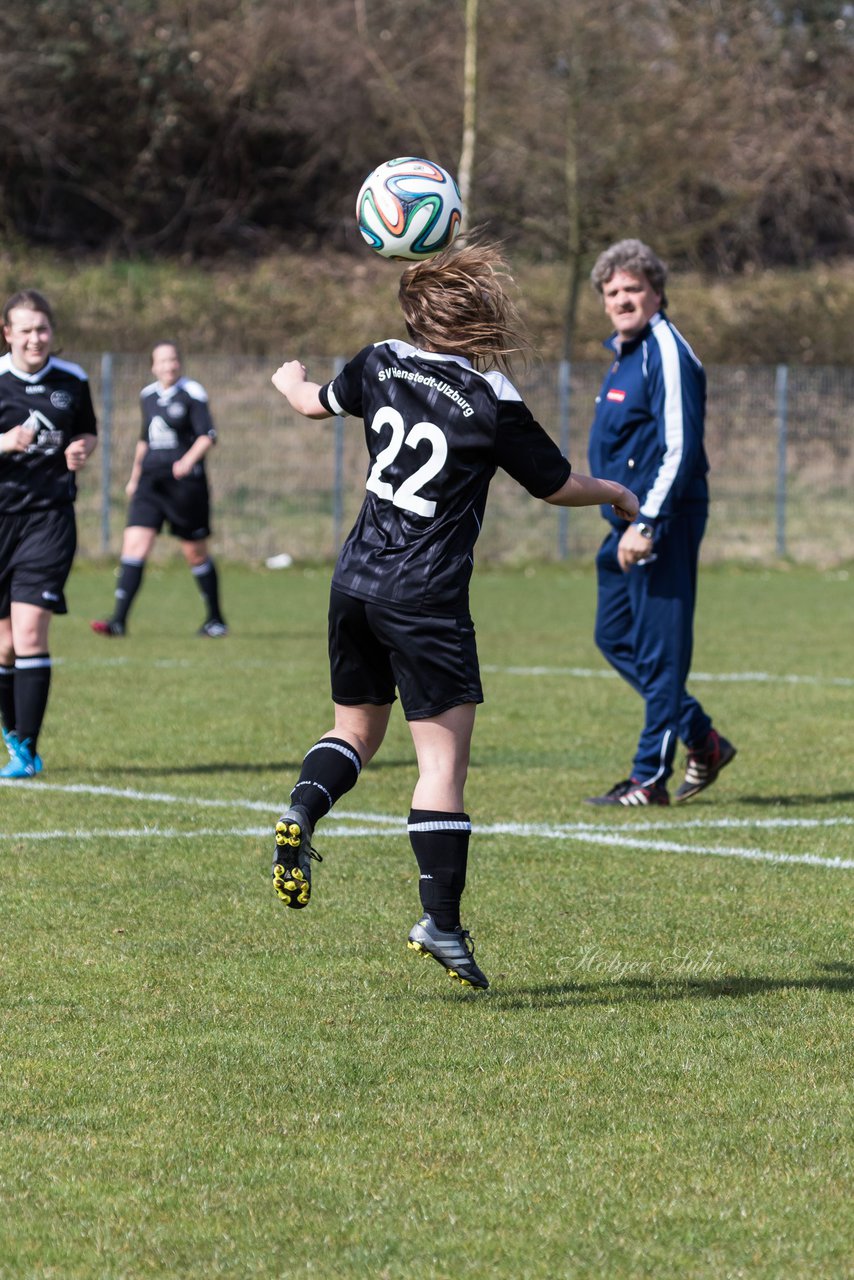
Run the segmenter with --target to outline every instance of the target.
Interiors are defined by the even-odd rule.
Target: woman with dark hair
[[[10,758],[0,778],[31,778],[43,768],[36,748],[47,705],[52,669],[48,638],[51,616],[67,613],[64,590],[76,549],[76,475],[86,464],[97,443],[97,427],[86,373],[82,368],[51,355],[54,321],[50,303],[36,290],[23,290],[10,297],[3,308],[3,334],[9,350],[0,360],[0,715],[4,739]]]
[[[366,347],[326,386],[309,382],[299,361],[285,362],[273,376],[273,383],[298,413],[319,420],[339,413],[363,418],[369,458],[365,501],[334,570],[329,613],[329,643],[334,725],[307,753],[287,811],[277,825],[272,882],[279,897],[291,908],[305,907],[311,894],[312,830],[351,786],[382,743],[397,690],[412,734],[419,775],[407,824],[418,867],[422,915],[409,934],[408,947],[436,959],[456,981],[482,989],[489,983],[475,961],[470,937],[459,922],[472,820],[464,810],[464,791],[476,707],[483,699],[468,589],[491,477],[500,466],[536,497],[557,506],[613,505],[628,520],[637,513],[637,500],[626,486],[572,474],[569,462],[533,417],[507,375],[511,355],[523,349],[515,309],[505,287],[505,265],[497,246],[472,243],[404,270],[398,295],[410,341],[388,340]]]

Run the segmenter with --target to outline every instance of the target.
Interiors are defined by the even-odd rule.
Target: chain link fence
[[[706,562],[729,559],[766,563],[781,558],[828,567],[854,558],[849,496],[854,488],[854,367],[710,366],[706,442],[711,468],[712,509],[702,555]],[[207,464],[213,494],[214,548],[219,558],[255,563],[285,552],[296,561],[333,559],[358,510],[364,493],[366,459],[361,422],[352,419],[311,421],[295,416],[270,381],[276,362],[270,357],[193,357],[185,360],[185,373],[206,386],[220,439]],[[147,355],[67,353],[89,372],[102,443],[80,480],[78,511],[81,557],[115,557],[119,551],[127,503],[124,492],[140,427],[138,391],[152,379]],[[558,511],[534,500],[500,471],[494,479],[477,555],[484,562],[516,563],[537,560],[591,560],[605,530],[596,510]],[[515,380],[537,418],[544,424],[579,471],[588,471],[585,444],[604,365],[595,363],[542,364]],[[310,378],[322,383],[331,378],[343,362],[319,357],[307,361]],[[154,553],[161,558],[175,553],[164,537]]]

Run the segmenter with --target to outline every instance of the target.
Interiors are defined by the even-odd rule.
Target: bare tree
[[[463,221],[466,226],[471,212],[472,178],[476,137],[477,91],[477,78],[478,0],[465,0],[465,53],[463,79],[463,132],[458,177],[463,207]]]

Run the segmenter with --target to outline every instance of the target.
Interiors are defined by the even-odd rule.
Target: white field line
[[[689,683],[728,683],[801,685],[823,687],[854,688],[854,677],[828,677],[819,675],[775,673],[756,671],[713,673],[691,671]],[[567,677],[581,679],[619,679],[618,673],[609,668],[590,668],[563,666],[507,666],[481,664],[482,673],[532,677]],[[63,665],[76,668],[131,666],[141,666],[159,669],[186,668],[193,666],[193,660],[189,658],[149,659],[118,655],[111,657],[69,660],[58,657],[53,660],[54,666]],[[223,667],[269,670],[278,664],[270,660],[241,658],[237,663],[222,662]]]
[[[536,824],[502,823],[475,825],[477,836],[506,835],[515,837],[573,841],[616,848],[629,848],[639,852],[667,852],[732,858],[775,863],[795,863],[835,869],[854,869],[854,859],[807,854],[795,855],[738,845],[689,844],[661,838],[658,833],[685,831],[802,829],[839,829],[854,826],[854,818],[700,819],[673,822],[649,821],[615,827],[585,822],[566,824]],[[164,828],[156,824],[118,829],[82,829],[0,833],[0,840],[78,840],[240,837],[263,838],[270,834],[270,827],[240,826],[189,829]],[[69,794],[99,795],[147,803],[269,813],[271,821],[277,812],[268,801],[228,800],[80,784],[55,784],[29,781],[3,784],[22,788],[24,794],[36,796],[47,791]],[[339,812],[323,826],[323,839],[346,839],[405,835],[405,823],[402,817],[372,813]]]
[[[854,677],[828,677],[811,675],[779,674],[763,672],[707,673],[691,671],[689,683],[703,682],[708,683],[747,683],[804,685],[854,688]],[[574,667],[530,666],[501,666],[483,664],[481,670],[485,673],[532,677],[568,677],[582,679],[619,679],[618,673],[610,669],[593,669]]]

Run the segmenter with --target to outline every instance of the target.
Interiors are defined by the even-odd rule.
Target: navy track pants
[[[691,664],[699,550],[706,523],[706,511],[668,517],[657,526],[652,559],[623,573],[616,558],[620,532],[614,528],[604,540],[596,559],[598,589],[595,640],[605,658],[645,701],[645,719],[632,768],[632,777],[644,784],[664,782],[670,777],[678,739],[690,747],[704,743],[712,724],[699,702],[686,691],[686,683]]]

